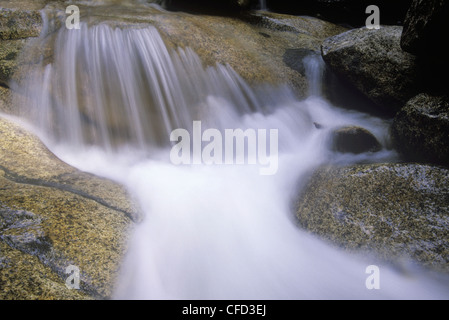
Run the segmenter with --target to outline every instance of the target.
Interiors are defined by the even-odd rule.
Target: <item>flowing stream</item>
[[[387,122],[361,113],[339,109],[321,97],[323,63],[320,57],[309,56],[304,61],[310,84],[310,97],[300,101],[288,87],[250,86],[228,66],[222,65],[205,68],[196,53],[189,49],[170,50],[154,27],[138,28],[114,27],[107,24],[88,25],[83,23],[78,33],[61,29],[55,38],[55,59],[29,78],[28,83],[18,88],[34,102],[21,114],[38,128],[44,141],[60,158],[79,168],[117,181],[125,185],[139,202],[143,215],[129,244],[129,250],[123,262],[114,297],[120,299],[369,299],[436,298],[447,297],[448,291],[422,273],[398,271],[370,256],[350,255],[332,247],[302,230],[296,224],[291,204],[309,174],[319,165],[333,161],[352,163],[356,161],[387,161],[395,155],[385,147],[383,152],[355,156],[336,155],[329,150],[329,134],[335,128],[344,125],[363,126],[375,134],[384,147],[388,144]],[[202,129],[212,128],[222,132],[227,129],[278,130],[278,154],[271,153],[277,162],[275,175],[261,175],[259,169],[267,163],[174,165],[170,160],[172,130],[183,128],[193,134],[193,121],[201,121]],[[365,285],[367,277],[366,267],[374,263],[381,267],[381,290],[368,290]],[[319,123],[323,129],[317,129],[313,123]]]

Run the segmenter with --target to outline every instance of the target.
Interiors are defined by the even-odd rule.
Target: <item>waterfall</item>
[[[239,113],[260,110],[263,98],[273,99],[267,95],[260,97],[228,66],[222,65],[215,67],[204,68],[198,56],[189,48],[179,50],[175,52],[167,48],[155,28],[151,27],[143,29],[123,29],[102,24],[89,28],[83,23],[81,30],[74,32],[64,29],[59,32],[55,44],[54,62],[31,74],[27,94],[32,96],[32,104],[22,112],[22,116],[38,121],[41,128],[58,141],[78,146],[95,145],[110,149],[123,142],[129,145],[143,149],[153,146],[167,145],[170,133],[173,129],[190,127],[193,120],[201,118],[205,122],[214,121],[214,126],[218,125],[210,116],[217,111],[219,100],[226,100],[228,113]]]
[[[304,58],[303,62],[305,67],[305,72],[306,76],[309,81],[309,96],[322,96],[322,88],[324,69],[324,62],[321,56],[312,54]]]
[[[78,168],[122,182],[138,200],[145,216],[132,235],[115,292],[115,298],[132,299],[257,299],[432,298],[444,296],[440,288],[419,277],[410,279],[387,267],[382,269],[382,291],[368,291],[365,286],[366,266],[378,262],[375,258],[350,255],[331,247],[295,226],[290,208],[292,197],[310,172],[329,158],[328,136],[332,129],[344,125],[361,125],[375,133],[382,142],[387,134],[387,125],[381,120],[359,113],[337,109],[320,97],[321,61],[315,57],[304,60],[311,89],[309,99],[298,100],[288,87],[250,86],[227,65],[204,67],[196,53],[187,48],[174,50],[167,48],[155,28],[119,28],[104,24],[89,26],[83,24],[79,33],[60,30],[55,41],[55,55],[53,61],[41,67],[20,90],[34,102],[21,113],[43,131],[49,146],[61,158]],[[174,129],[183,128],[192,133],[193,121],[202,121],[204,128],[214,128],[221,132],[227,129],[277,129],[279,133],[279,170],[275,175],[261,176],[257,165],[175,165],[168,160],[171,148],[170,134]],[[323,124],[322,131],[315,128],[313,122]],[[381,155],[388,159],[388,150]]]

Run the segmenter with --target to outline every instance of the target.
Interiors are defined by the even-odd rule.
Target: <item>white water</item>
[[[172,52],[166,48],[155,29],[116,29],[103,25],[87,28],[84,24],[81,33],[60,32],[56,45],[56,61],[46,66],[44,74],[37,74],[23,90],[34,98],[35,104],[23,114],[42,130],[46,141],[58,156],[81,169],[114,179],[124,184],[139,201],[144,217],[132,237],[114,298],[125,299],[377,299],[448,298],[448,291],[420,273],[403,274],[381,264],[381,290],[368,291],[365,286],[367,265],[381,263],[374,258],[349,255],[332,248],[295,226],[290,204],[305,178],[316,167],[334,157],[327,149],[328,135],[331,130],[342,125],[360,125],[372,131],[385,146],[387,141],[386,124],[380,120],[358,113],[337,109],[320,97],[320,60],[311,58],[305,64],[311,76],[311,97],[299,102],[288,88],[250,88],[228,65],[204,69],[195,53],[188,49]],[[193,120],[201,120],[210,128],[256,128],[279,129],[279,172],[273,176],[260,176],[257,165],[209,166],[204,165],[174,166],[169,161],[170,146],[167,142],[171,130],[178,127],[190,129]],[[350,162],[362,158],[382,161],[392,156],[388,150],[374,155],[340,158],[340,161]],[[96,122],[96,126],[85,126],[85,116]],[[120,127],[119,136],[107,124]],[[324,129],[315,129],[313,122],[321,124]]]

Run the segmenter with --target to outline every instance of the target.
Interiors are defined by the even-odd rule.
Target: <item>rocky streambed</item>
[[[250,84],[290,85],[301,99],[309,92],[301,59],[310,54],[322,55],[333,83],[328,83],[328,99],[336,96],[335,83],[343,82],[361,95],[380,116],[391,119],[392,147],[401,155],[397,163],[353,164],[345,166],[329,165],[310,173],[309,180],[295,199],[295,212],[299,226],[336,246],[357,252],[372,252],[380,258],[393,263],[407,259],[425,268],[447,273],[449,246],[449,197],[448,182],[449,106],[447,95],[447,80],[441,77],[448,64],[446,58],[435,55],[430,59],[426,47],[430,44],[439,45],[432,32],[436,25],[447,28],[441,13],[448,8],[439,2],[414,0],[403,26],[382,26],[380,30],[350,29],[311,17],[242,10],[229,16],[162,11],[152,6],[116,6],[123,3],[105,1],[105,6],[86,6],[91,20],[136,27],[155,26],[169,47],[191,47],[200,57],[204,65],[228,64]],[[139,216],[136,206],[123,187],[113,182],[80,171],[64,163],[51,153],[35,135],[3,116],[0,120],[0,299],[106,299],[111,297],[120,264],[126,252],[127,239]],[[0,1],[0,111],[14,115],[27,100],[17,91],[31,66],[52,60],[52,28],[58,29],[58,22],[51,26],[45,25],[42,12],[61,14],[67,4],[63,1],[24,1]],[[380,149],[380,143],[365,128],[343,128],[334,134],[334,153],[377,153]],[[81,268],[81,290],[70,290],[66,285],[66,268],[72,264]],[[24,53],[23,48],[29,48],[45,27],[48,46]],[[420,23],[422,19],[433,22],[428,26]],[[92,118],[85,122],[91,125],[98,119]],[[421,17],[424,10],[430,17]]]

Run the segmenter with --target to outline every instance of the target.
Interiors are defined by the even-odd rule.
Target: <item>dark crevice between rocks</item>
[[[206,0],[194,0],[190,1],[180,0],[155,0],[154,2],[162,6],[166,10],[175,12],[180,11],[199,15],[204,14],[210,15],[225,16],[236,16],[241,12],[249,9],[249,5],[250,1],[241,1],[245,3],[244,5],[239,5],[237,0],[218,0],[214,1]]]
[[[93,196],[83,191],[77,189],[70,186],[54,182],[41,180],[37,179],[32,179],[18,175],[15,173],[0,165],[0,169],[5,172],[5,178],[16,183],[26,184],[36,186],[46,187],[53,188],[63,191],[69,192],[96,202],[101,205],[112,210],[119,212],[123,214],[133,222],[137,222],[133,214],[125,210],[116,207],[108,203],[100,198]]]
[[[420,92],[416,93],[427,93],[435,96],[440,95],[447,95],[449,86],[449,63],[446,61],[442,61],[436,58],[422,56],[418,56],[416,62],[419,67],[420,72],[420,76],[422,80],[420,83]]]
[[[377,5],[380,10],[380,20],[382,25],[399,25],[403,24],[407,11],[410,6],[412,0],[397,0],[393,1],[389,0],[303,0],[299,1],[283,0],[267,0],[267,5],[270,10],[276,12],[294,15],[306,15],[313,16],[331,22],[344,26],[353,27],[360,27],[365,25],[366,20],[369,15],[365,13],[366,9],[369,5]]]

